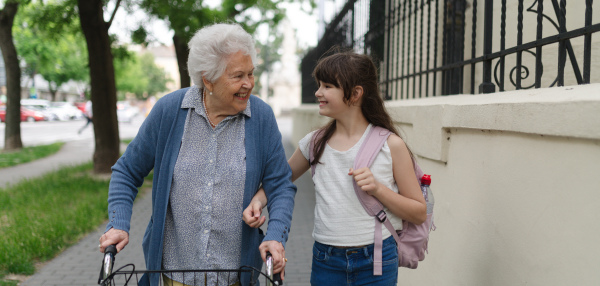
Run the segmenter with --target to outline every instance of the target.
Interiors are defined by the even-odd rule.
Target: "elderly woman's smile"
[[[207,108],[211,117],[216,117],[214,123],[217,124],[223,119],[228,116],[237,114],[245,109],[254,85],[254,67],[251,56],[239,51],[228,57],[226,69],[222,75],[214,82],[204,81],[209,94],[206,98]],[[212,91],[212,97],[210,94]]]

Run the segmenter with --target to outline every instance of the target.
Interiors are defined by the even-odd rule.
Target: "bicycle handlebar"
[[[102,261],[102,267],[100,271],[100,274],[98,282],[99,285],[105,285],[107,281],[108,276],[112,273],[112,269],[114,265],[114,263],[115,257],[117,252],[116,245],[110,245],[105,248],[103,263]]]
[[[268,278],[274,283],[272,284],[268,279],[267,283],[267,286],[278,285],[283,285],[281,278],[281,273],[273,273],[273,260],[272,255],[268,252],[267,251],[267,256],[265,264],[266,264],[266,271]]]

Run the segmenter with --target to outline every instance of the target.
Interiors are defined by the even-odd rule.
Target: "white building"
[[[287,18],[282,21],[281,26],[283,30],[284,39],[281,47],[283,52],[280,61],[274,64],[271,73],[268,78],[269,84],[273,91],[272,96],[263,98],[273,109],[276,116],[288,113],[292,109],[301,105],[301,98],[300,94],[301,88],[301,84],[299,66],[299,59],[296,53],[297,45],[295,32]],[[265,87],[260,94],[268,94]],[[264,77],[260,79],[264,82],[266,80]],[[267,86],[263,83],[263,87]]]

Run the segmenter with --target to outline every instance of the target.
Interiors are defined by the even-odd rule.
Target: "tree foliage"
[[[277,6],[284,0],[223,0],[219,8],[210,8],[201,1],[144,0],[139,5],[148,13],[160,19],[165,20],[174,32],[173,42],[175,47],[179,68],[181,84],[182,87],[191,86],[186,68],[188,53],[187,44],[195,32],[202,27],[218,22],[237,22],[252,34],[260,24],[265,24],[275,27],[284,16],[284,10]],[[137,36],[144,34],[138,33]],[[137,41],[141,41],[138,37]]]
[[[36,73],[40,74],[49,84],[50,91],[54,97],[59,88],[65,83],[71,80],[78,81],[89,81],[89,70],[87,66],[87,54],[84,40],[79,28],[79,24],[72,7],[55,2],[35,3],[23,6],[15,21],[15,42],[20,57],[26,64],[25,72],[33,77]]]
[[[167,75],[163,68],[157,66],[154,61],[154,56],[148,52],[139,54],[132,52],[125,54],[114,52],[115,56],[115,70],[118,98],[120,100],[125,100],[125,93],[133,93],[139,99],[147,99],[148,97],[167,90],[167,84],[170,80]]]

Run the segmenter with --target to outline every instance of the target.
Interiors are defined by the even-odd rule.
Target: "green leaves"
[[[131,52],[128,56],[115,57],[115,75],[119,99],[124,100],[126,92],[135,94],[137,99],[146,99],[147,97],[167,90],[166,84],[171,80],[167,76],[165,71],[154,63],[154,58],[152,54],[148,53],[144,53],[140,55]]]
[[[51,91],[56,92],[60,86],[70,80],[85,81],[89,78],[89,71],[87,67],[87,54],[85,42],[81,33],[78,19],[72,5],[61,3],[50,2],[45,4],[36,2],[28,5],[22,5],[16,17],[13,32],[15,44],[20,58],[26,63],[25,72],[32,76],[37,73],[41,74],[50,84]]]

